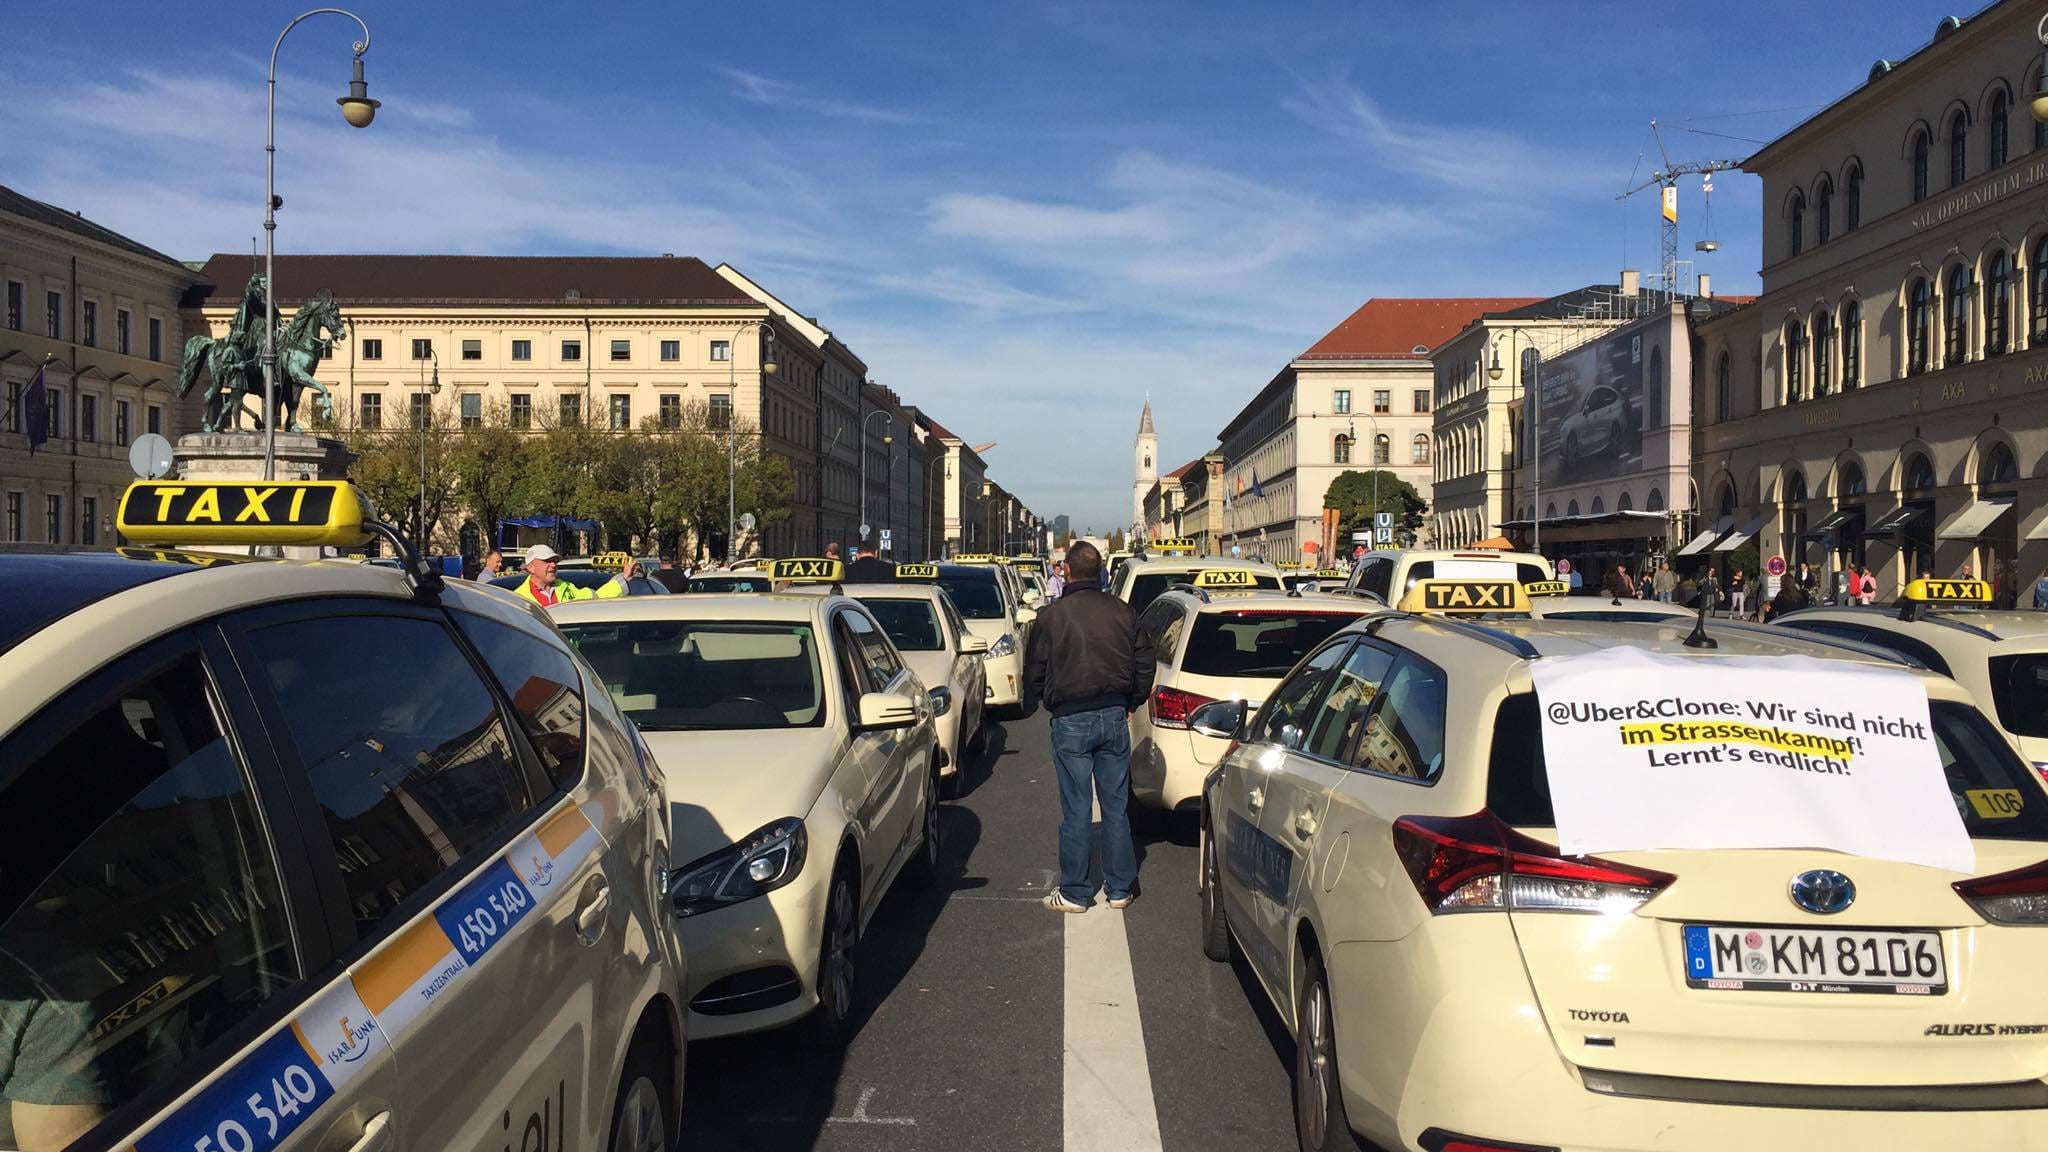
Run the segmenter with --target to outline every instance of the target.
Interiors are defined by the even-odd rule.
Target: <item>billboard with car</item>
[[[1532,423],[1537,430],[1536,455],[1544,488],[1559,488],[1633,474],[1641,469],[1643,432],[1655,414],[1645,412],[1645,378],[1653,372],[1661,377],[1662,350],[1651,346],[1658,330],[1652,325],[1634,324],[1539,364],[1540,412]]]

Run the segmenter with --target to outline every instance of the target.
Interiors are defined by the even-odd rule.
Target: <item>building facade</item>
[[[0,187],[0,287],[5,293],[0,325],[0,500],[0,547],[22,544],[104,547],[117,543],[113,522],[121,495],[134,477],[127,458],[134,437],[153,431],[171,438],[194,429],[177,394],[185,324],[178,304],[200,277],[183,264],[73,213]],[[31,453],[27,441],[25,394],[39,370],[43,372],[49,413],[48,438]]]
[[[2030,585],[2048,566],[2048,132],[2028,114],[2028,92],[2042,60],[2034,9],[2006,1],[1962,22],[1944,21],[1927,43],[1902,61],[1880,61],[1856,89],[1764,147],[1744,164],[1764,182],[1762,295],[1753,306],[1705,322],[1695,390],[1702,425],[1692,470],[1719,550],[1734,536],[1751,536],[1760,553],[1835,571],[1867,563],[1887,599],[1916,575],[1991,577],[2002,595]]]

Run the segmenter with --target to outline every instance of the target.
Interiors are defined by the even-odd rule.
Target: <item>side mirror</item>
[[[1022,599],[1024,606],[1035,611],[1042,606],[1044,602],[1043,596],[1036,591],[1026,592]]]
[[[913,697],[902,693],[872,692],[863,695],[859,701],[858,728],[863,731],[899,729],[913,726],[918,718],[918,701]]]
[[[952,694],[950,688],[943,686],[939,686],[930,690],[927,694],[935,717],[946,715],[950,710],[952,702]]]
[[[1016,612],[1016,620],[1020,627],[1028,625],[1035,621],[1037,614],[1036,610],[1027,606],[1020,606]]]
[[[960,640],[960,649],[963,654],[974,655],[985,655],[989,649],[989,641],[985,638],[970,634],[963,634]]]
[[[1190,730],[1208,736],[1224,739],[1237,739],[1242,731],[1248,714],[1245,702],[1240,700],[1222,700],[1202,705],[1189,714],[1188,723]]]

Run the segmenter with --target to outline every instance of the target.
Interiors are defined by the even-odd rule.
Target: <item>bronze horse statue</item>
[[[251,277],[227,333],[218,339],[198,334],[187,340],[180,375],[179,398],[189,395],[203,371],[210,381],[201,401],[203,431],[240,430],[246,397],[262,398],[262,329],[266,319],[267,285],[260,273]],[[330,294],[324,293],[301,304],[288,323],[280,327],[275,344],[278,380],[276,403],[281,413],[280,426],[292,431],[303,431],[296,414],[304,392],[310,388],[319,394],[321,414],[331,413],[331,397],[312,372],[336,341],[346,339],[347,328]],[[261,409],[252,416],[257,429],[263,428]]]

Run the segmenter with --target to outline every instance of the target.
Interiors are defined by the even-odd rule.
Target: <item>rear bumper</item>
[[[1199,804],[1205,778],[1213,766],[1200,763],[1194,754],[1194,741],[1214,739],[1197,735],[1185,730],[1153,727],[1147,737],[1133,746],[1131,760],[1131,783],[1133,799],[1144,806],[1172,811]]]

